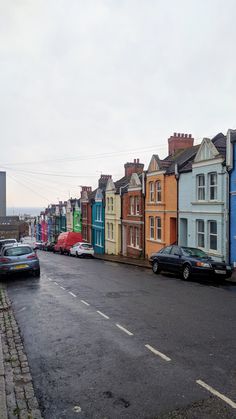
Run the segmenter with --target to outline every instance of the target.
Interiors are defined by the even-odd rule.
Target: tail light
[[[27,259],[38,259],[37,254],[35,253],[33,254],[32,254],[28,256],[27,255]]]
[[[10,259],[8,258],[3,258],[5,257],[1,258],[0,259],[0,263],[5,263],[10,262]]]

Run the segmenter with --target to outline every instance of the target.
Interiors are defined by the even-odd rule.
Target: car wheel
[[[63,253],[64,253],[62,249],[60,247],[60,254],[63,255]]]
[[[152,269],[155,274],[156,274],[160,273],[160,269],[159,262],[156,260],[154,260],[152,265]]]
[[[189,265],[185,265],[183,268],[182,275],[182,279],[186,281],[190,279],[191,273],[191,269]]]
[[[34,271],[33,272],[33,276],[36,277],[40,277],[40,268]]]
[[[77,250],[76,252],[76,256],[78,259],[79,256]]]

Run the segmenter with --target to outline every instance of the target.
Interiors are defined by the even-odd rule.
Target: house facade
[[[111,175],[106,175],[102,174],[98,182],[98,188],[96,189],[94,198],[91,203],[92,207],[92,242],[94,249],[95,253],[101,254],[105,253],[105,191],[107,184],[108,180],[111,179]]]
[[[144,226],[145,214],[145,174],[143,173],[138,175],[137,173],[133,173],[129,182],[127,189],[122,196],[122,253],[124,256],[138,258],[143,258],[145,254]]]
[[[229,232],[229,260],[232,265],[236,268],[236,130],[229,129],[227,133],[227,152],[226,161],[227,167],[229,174]]]
[[[178,194],[177,187],[178,168],[189,159],[190,150],[192,149],[194,140],[190,134],[175,134],[168,139],[169,153],[165,159],[161,160],[158,155],[153,155],[148,168],[146,176],[146,189],[145,212],[145,252],[147,259],[153,253],[158,251],[165,246],[173,244],[177,242],[177,218],[178,208],[177,198]]]
[[[122,231],[121,227],[122,221],[122,196],[124,192],[125,188],[127,189],[130,179],[133,173],[142,173],[143,171],[144,165],[138,161],[140,159],[134,159],[134,162],[127,162],[124,166],[125,172],[125,176],[116,182],[113,182],[112,177],[108,180],[106,188],[105,200],[106,204],[105,209],[105,253],[117,255],[122,253]]]
[[[227,191],[228,191],[227,184],[228,175],[225,164],[226,148],[226,138],[223,134],[219,134],[212,139],[204,138],[200,146],[192,163],[187,170],[183,167],[180,171],[179,182],[179,244],[183,246],[193,247],[201,249],[218,261],[228,260],[229,251],[228,247],[228,217],[229,213]]]
[[[82,236],[84,241],[91,243],[92,239],[92,211],[91,207],[90,198],[92,192],[92,188],[89,186],[82,186],[80,203],[81,207],[82,230]]]

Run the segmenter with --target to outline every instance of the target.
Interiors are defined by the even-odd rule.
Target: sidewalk
[[[130,258],[120,255],[115,255],[99,254],[95,254],[94,257],[101,260],[131,265],[139,267],[151,269],[151,265],[148,261],[147,259],[140,259]],[[234,269],[233,273],[231,278],[227,280],[227,281],[236,283],[236,269]]]
[[[15,319],[13,311],[11,307],[11,303],[3,286],[0,283],[0,419],[42,419],[37,400],[35,396],[32,379],[19,328]]]
[[[93,256],[97,259],[113,262],[117,262],[118,263],[131,265],[146,268],[151,269],[151,266],[147,259],[139,259],[131,258],[120,255],[114,255],[100,254],[96,254]]]

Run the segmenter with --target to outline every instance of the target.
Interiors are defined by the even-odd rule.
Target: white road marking
[[[54,284],[58,285],[59,284],[55,281],[54,280]]]
[[[148,344],[146,344],[145,347],[155,354],[162,358],[163,359],[167,361],[171,361],[171,359],[164,354],[160,352]]]
[[[196,380],[196,383],[203,387],[216,396],[221,399],[228,404],[233,408],[236,409],[236,403],[232,401],[232,400],[220,393],[216,390],[201,380]]]
[[[109,317],[103,313],[101,311],[97,310],[97,313],[104,317],[104,318],[109,319]]]
[[[73,296],[73,297],[77,297],[74,293],[69,291],[69,294]]]
[[[64,290],[66,289],[62,286],[59,287]]]
[[[79,406],[74,406],[73,410],[74,410],[75,413],[80,413],[81,411],[81,407]]]
[[[126,333],[130,336],[133,336],[133,333],[132,333],[122,326],[120,324],[116,323],[116,326],[120,329]]]
[[[50,278],[47,279],[50,281],[52,281],[52,279]]]
[[[90,306],[90,304],[83,300],[80,300],[82,303],[88,306]]]

